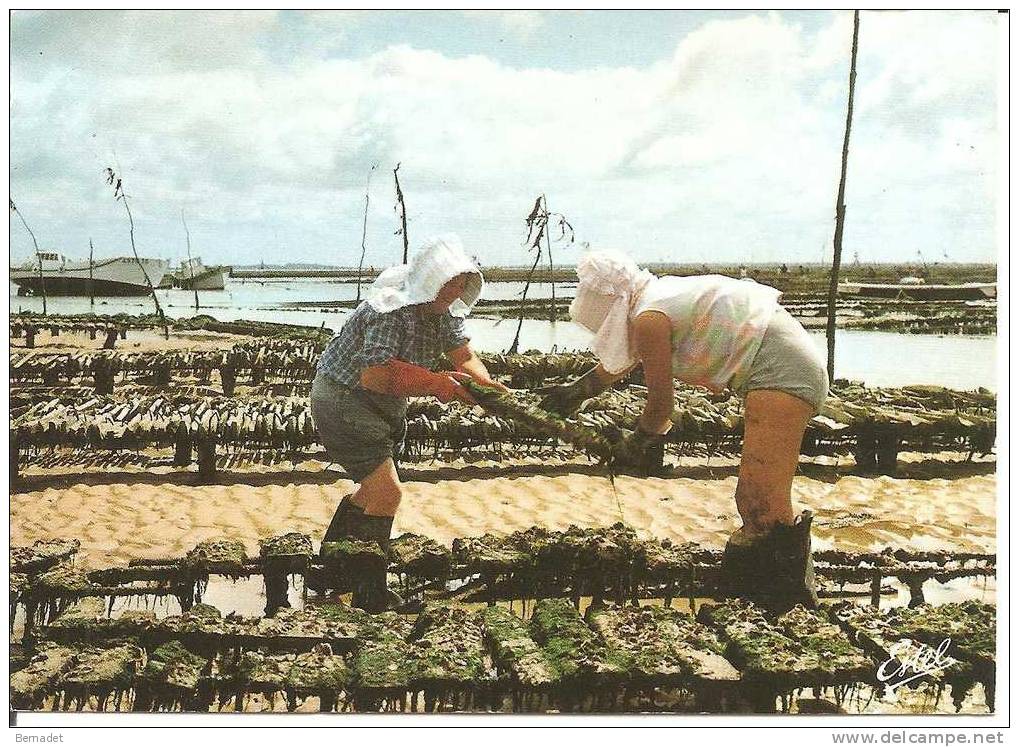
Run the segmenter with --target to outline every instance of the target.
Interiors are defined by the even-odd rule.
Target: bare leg
[[[394,516],[399,506],[402,496],[402,491],[396,468],[393,461],[390,457],[377,467],[373,472],[363,479],[358,489],[351,498],[352,503],[365,509],[365,515],[390,517]]]
[[[776,524],[792,525],[791,486],[797,466],[802,439],[808,422],[813,414],[812,406],[799,398],[783,392],[771,390],[755,390],[748,393],[745,405],[745,436],[736,492],[737,507],[744,524],[741,532],[745,540],[767,533]]]

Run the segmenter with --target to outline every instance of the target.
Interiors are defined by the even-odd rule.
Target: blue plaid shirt
[[[388,313],[378,313],[366,302],[362,302],[344,324],[340,332],[329,341],[318,362],[317,372],[325,375],[342,386],[352,389],[360,384],[360,374],[366,368],[383,364],[394,358],[430,369],[434,367],[441,355],[467,343],[463,319],[446,312],[442,314],[427,314],[425,304],[404,307]]]

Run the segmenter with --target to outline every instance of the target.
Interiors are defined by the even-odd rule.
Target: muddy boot
[[[322,539],[322,544],[329,542],[335,542],[346,537],[353,536],[351,533],[357,519],[364,515],[364,509],[351,501],[353,494],[348,494],[340,502]]]
[[[745,598],[777,614],[782,614],[798,604],[811,609],[816,608],[818,601],[816,593],[810,544],[811,511],[804,511],[794,521],[794,525],[777,525],[768,534],[750,541],[744,540],[740,531],[735,532],[726,545],[721,567],[721,590],[725,596]]]
[[[379,566],[366,573],[362,583],[355,584],[352,597],[352,606],[361,608],[367,612],[380,612],[401,607],[405,604],[403,598],[388,588],[387,580],[388,562],[390,555],[390,538],[394,517],[362,515],[358,522],[356,539],[376,541],[385,559]]]
[[[401,597],[388,589],[387,582],[388,559],[390,552],[390,539],[393,517],[366,515],[363,508],[354,504],[349,494],[341,501],[324,535],[320,555],[324,560],[330,556],[329,544],[348,539],[377,543],[382,554],[366,553],[356,561],[348,558],[348,570],[354,573],[356,577],[352,585],[352,605],[370,612],[378,612],[403,606],[404,602]]]

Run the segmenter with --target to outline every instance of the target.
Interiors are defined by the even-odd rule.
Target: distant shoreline
[[[791,263],[784,266],[779,263],[740,264],[726,263],[709,264],[693,263],[679,264],[651,263],[646,268],[659,275],[721,274],[739,278],[745,272],[748,277],[773,286],[784,292],[808,292],[826,288],[829,280],[830,266],[818,263]],[[839,279],[878,283],[897,282],[904,276],[918,275],[933,283],[994,282],[997,278],[997,265],[981,263],[933,264],[926,267],[905,263],[869,264],[843,264]],[[358,272],[356,268],[291,266],[233,266],[231,277],[240,280],[331,279],[341,282],[357,282]],[[531,274],[530,267],[515,266],[502,267],[481,267],[487,282],[526,282]],[[574,284],[578,281],[573,265],[556,265],[554,273],[555,283]],[[533,273],[532,283],[549,283],[550,274],[546,265]],[[382,270],[370,268],[361,271],[361,283],[373,281]]]

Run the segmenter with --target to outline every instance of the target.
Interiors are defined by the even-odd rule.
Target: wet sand
[[[226,535],[244,542],[251,554],[257,554],[259,538],[286,531],[307,532],[317,544],[339,500],[356,486],[343,475],[309,461],[296,469],[226,474],[218,485],[197,485],[197,475],[166,469],[163,474],[142,473],[46,475],[39,479],[29,475],[25,490],[11,495],[11,542],[18,545],[49,538],[79,538],[84,560],[91,567],[125,564],[131,559],[181,556],[197,542]],[[684,468],[667,478],[616,477],[615,488],[594,466],[529,462],[408,466],[403,501],[393,533],[416,532],[450,545],[454,538],[491,532],[506,533],[536,525],[556,529],[605,526],[622,520],[642,534],[720,548],[740,523],[733,499],[736,481],[733,467]],[[993,462],[975,465],[926,463],[905,469],[906,477],[840,475],[832,469],[807,464],[793,485],[794,508],[814,511],[814,548],[872,552],[888,547],[916,550],[995,552],[996,477]]]

